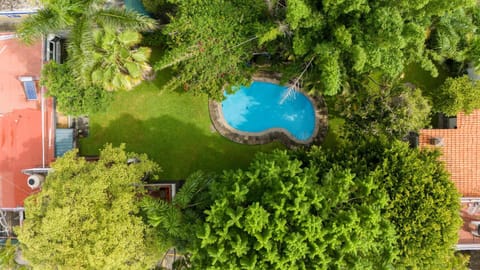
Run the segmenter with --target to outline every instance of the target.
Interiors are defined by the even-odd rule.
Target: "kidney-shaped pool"
[[[226,94],[226,98],[222,103],[222,108],[223,116],[228,125],[237,130],[242,132],[257,133],[265,132],[271,129],[281,129],[297,140],[302,141],[308,141],[313,135],[315,128],[315,111],[314,106],[308,97],[302,93],[292,88],[271,83],[255,81],[248,87],[242,87],[233,94]]]

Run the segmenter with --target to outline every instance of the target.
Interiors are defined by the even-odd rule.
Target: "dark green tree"
[[[361,83],[353,86],[349,91],[345,91],[341,94],[335,97],[336,109],[342,117],[346,120],[346,124],[344,128],[344,132],[362,132],[372,135],[385,135],[391,138],[403,139],[409,132],[416,132],[422,128],[426,127],[430,121],[431,106],[429,100],[422,96],[421,90],[412,86],[407,86],[400,84],[392,85],[388,83],[378,85],[370,81],[365,81]]]
[[[359,178],[369,178],[374,183],[378,184],[381,190],[387,193],[388,199],[387,207],[382,210],[383,216],[393,224],[395,228],[399,252],[395,265],[395,269],[463,269],[465,261],[455,256],[455,246],[458,240],[458,234],[462,221],[459,215],[460,205],[460,196],[442,162],[438,160],[440,152],[408,148],[408,144],[379,137],[374,139],[360,134],[356,134],[346,140],[351,142],[333,151],[327,151],[325,156],[324,151],[313,151],[300,159],[309,161],[313,164],[320,164],[325,168],[336,166],[348,169]]]
[[[438,153],[409,148],[405,143],[379,138],[357,136],[354,143],[346,143],[334,151],[326,150],[315,147],[307,151],[300,150],[295,152],[277,151],[273,153],[258,155],[248,170],[229,171],[217,177],[209,186],[208,194],[210,199],[209,207],[197,209],[204,212],[196,222],[197,238],[193,240],[191,263],[195,269],[451,269],[465,269],[465,261],[455,255],[455,247],[461,222],[458,212],[460,208],[459,196],[442,163],[438,161]]]
[[[469,114],[476,109],[480,109],[480,83],[477,81],[473,81],[466,75],[455,78],[447,78],[443,85],[438,89],[438,93],[434,93],[432,97],[434,108],[437,112],[441,112],[447,115],[454,116],[461,112]]]
[[[100,111],[103,111],[109,104],[113,97],[112,93],[105,91],[101,88],[92,86],[84,88],[75,83],[75,79],[68,65],[64,64],[58,64],[54,62],[45,64],[42,70],[41,84],[47,88],[47,95],[55,97],[57,110],[65,114],[76,116],[81,115],[86,115]]]
[[[229,171],[212,181],[209,192],[212,202],[205,212],[205,216],[198,225],[198,233],[192,253],[192,264],[195,269],[379,269],[391,267],[396,257],[396,240],[394,228],[381,214],[381,209],[387,207],[388,200],[377,184],[368,179],[357,179],[353,173],[337,166],[324,170],[313,164],[303,163],[285,151],[278,151],[271,154],[260,154],[246,171]]]
[[[161,70],[172,66],[176,73],[168,87],[182,87],[184,91],[190,91],[196,93],[205,93],[214,98],[219,99],[223,98],[223,88],[229,90],[234,86],[249,83],[251,71],[247,66],[247,62],[252,56],[256,43],[256,31],[259,26],[258,22],[262,17],[262,9],[264,5],[262,1],[246,0],[216,0],[212,1],[202,0],[173,1],[178,5],[178,10],[164,31],[169,39],[168,43],[170,48],[163,58],[155,66],[156,70]]]
[[[315,57],[314,63],[305,77],[305,87],[309,90],[320,91],[328,95],[336,94],[341,89],[343,81],[348,81],[350,77],[374,72],[378,72],[390,78],[397,78],[408,63],[417,62],[436,76],[437,71],[433,63],[432,58],[425,45],[427,39],[426,30],[435,22],[444,16],[462,8],[468,8],[475,5],[475,1],[467,0],[444,1],[440,0],[429,0],[412,2],[407,0],[395,1],[361,0],[339,1],[290,0],[286,1],[275,1],[277,8],[271,11],[275,19],[281,22],[276,28],[289,29],[276,32],[285,34],[279,34],[275,39],[271,39],[283,59],[290,60],[289,65],[298,66],[297,70],[301,70],[303,65]],[[465,29],[464,31],[471,33],[473,29]]]

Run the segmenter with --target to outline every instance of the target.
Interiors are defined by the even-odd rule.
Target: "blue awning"
[[[55,132],[55,157],[59,157],[63,156],[66,152],[74,148],[74,129],[63,129],[57,128]]]

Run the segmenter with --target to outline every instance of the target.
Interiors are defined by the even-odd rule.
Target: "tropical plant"
[[[168,202],[150,197],[143,197],[141,205],[141,209],[147,224],[155,229],[159,239],[166,241],[177,248],[183,249],[191,236],[195,233],[192,228],[190,221],[194,221],[197,214],[191,209],[198,208],[205,200],[205,195],[204,190],[211,179],[201,172],[196,172],[189,176],[184,183],[171,202]]]
[[[326,170],[312,163],[303,163],[285,151],[276,151],[271,154],[259,154],[247,170],[227,171],[210,183],[209,192],[211,202],[197,226],[197,236],[194,240],[191,262],[195,269],[384,269],[392,266],[398,252],[395,247],[396,239],[394,227],[382,215],[381,209],[387,207],[388,199],[377,184],[366,178],[357,178],[353,173],[335,165]]]
[[[151,51],[150,48],[137,46],[141,40],[141,35],[133,31],[124,31],[120,32],[112,30],[94,31],[94,48],[93,59],[88,63],[88,67],[82,68],[84,80],[91,82],[91,84],[101,87],[109,91],[121,89],[129,90],[140,83],[143,79],[151,76],[152,69],[148,63]],[[79,64],[85,64],[86,60]]]
[[[476,109],[480,109],[480,83],[477,81],[473,81],[466,75],[455,78],[447,78],[438,91],[434,92],[432,97],[435,110],[450,116],[454,116],[461,112],[468,114]]]
[[[255,1],[251,0],[245,1],[237,0],[233,1],[219,0],[209,1],[205,0],[197,1],[172,1],[178,5],[178,9],[170,24],[167,25],[164,31],[169,39],[168,43],[170,48],[165,55],[155,66],[155,70],[161,70],[172,66],[176,72],[172,85],[181,86],[186,91],[197,93],[207,93],[211,98],[222,99],[224,87],[228,92],[235,86],[249,83],[252,70],[248,67],[247,63],[252,56],[257,39],[256,35],[257,29],[260,25],[256,23],[262,16],[262,1]]]
[[[140,197],[145,192],[140,187],[145,176],[154,174],[159,168],[144,155],[124,152],[124,145],[117,149],[108,144],[101,152],[98,162],[89,162],[77,155],[78,151],[74,149],[52,163],[52,172],[48,174],[41,190],[25,200],[26,218],[23,226],[18,229],[18,237],[24,257],[34,269],[145,269],[153,267],[165,250],[161,240],[156,238],[154,232],[144,224],[139,214]],[[127,161],[134,157],[141,162],[129,163]]]
[[[61,31],[69,31],[68,56],[68,63],[77,82],[84,88],[91,86],[107,87],[107,90],[118,89],[131,89],[142,77],[149,54],[148,49],[144,48],[135,49],[131,48],[140,42],[141,37],[137,32],[154,29],[156,25],[154,20],[130,10],[113,7],[108,7],[107,2],[102,0],[90,0],[86,1],[70,0],[53,1],[49,0],[42,0],[43,8],[37,13],[27,18],[20,24],[17,33],[26,42],[31,42],[40,36]],[[96,69],[107,68],[98,72],[105,72],[108,76],[96,76],[92,79],[92,72]],[[108,61],[105,67],[98,64],[98,53]],[[110,73],[114,71],[121,71],[121,75],[114,76]],[[114,46],[115,50],[105,49],[109,46]],[[112,35],[117,37],[113,39]]]
[[[194,269],[450,269],[466,269],[464,258],[456,256],[454,247],[457,241],[461,220],[458,214],[460,208],[459,195],[444,166],[438,159],[439,153],[426,150],[412,149],[405,143],[380,136],[374,137],[357,134],[334,150],[322,149],[315,147],[305,151],[301,149],[294,152],[278,151],[258,155],[247,170],[228,171],[216,177],[208,186],[207,195],[208,203],[198,209],[195,225],[198,237],[190,240],[191,262]]]
[[[82,115],[86,115],[105,110],[113,98],[112,94],[98,87],[92,86],[84,88],[75,83],[75,79],[69,66],[65,64],[58,64],[55,62],[51,62],[44,65],[42,71],[41,84],[47,88],[47,94],[50,96],[55,97],[56,105],[56,109],[61,112],[66,114],[75,116]]]
[[[403,139],[409,132],[416,132],[422,128],[426,127],[430,121],[431,106],[429,100],[422,96],[421,90],[412,86],[408,86],[401,84],[389,84],[377,85],[370,81],[364,81],[361,83],[357,84],[348,91],[346,90],[335,99],[336,109],[339,113],[346,121],[344,131],[356,133],[363,132],[372,135],[385,135],[391,138]]]
[[[314,56],[315,60],[305,78],[304,87],[308,90],[319,91],[328,95],[336,94],[341,90],[344,82],[357,75],[379,72],[390,78],[397,78],[408,63],[415,62],[421,63],[423,67],[436,75],[437,71],[432,61],[430,53],[426,48],[425,43],[428,37],[425,33],[426,29],[439,19],[457,10],[474,6],[476,1],[468,0],[443,1],[439,0],[426,0],[413,3],[407,0],[393,1],[364,0],[344,1],[317,1],[291,0],[282,5],[282,1],[274,1],[277,5],[271,12],[275,19],[282,22],[272,28],[283,28],[289,31],[276,31],[280,33],[290,33],[277,35],[269,42],[283,58],[290,61],[289,65],[297,66],[298,70]],[[464,29],[465,32],[474,33],[469,29]]]

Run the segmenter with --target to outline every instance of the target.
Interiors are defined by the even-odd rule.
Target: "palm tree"
[[[138,32],[132,31],[126,31],[120,32],[114,29],[108,28],[103,29],[98,29],[93,31],[93,42],[85,53],[86,46],[79,47],[75,46],[71,47],[70,52],[72,55],[70,63],[72,69],[81,82],[97,86],[109,91],[120,89],[129,90],[138,84],[151,73],[152,69],[148,62],[151,52],[150,48],[137,46],[141,40],[141,36]]]
[[[80,84],[85,87],[94,85],[104,87],[108,90],[123,89],[129,89],[138,83],[138,72],[142,75],[149,68],[146,68],[149,52],[147,48],[132,49],[141,39],[140,31],[153,30],[156,26],[156,22],[152,19],[133,11],[114,7],[108,7],[105,0],[41,0],[44,8],[38,11],[38,13],[26,18],[18,28],[17,33],[24,42],[29,43],[43,35],[63,31],[68,31],[70,36],[67,50],[69,58],[67,62],[71,67],[74,74]],[[127,74],[131,77],[119,76],[98,76],[100,71],[110,74],[121,70],[122,75]],[[118,37],[108,39],[97,37],[102,34],[115,36],[120,33],[129,33]],[[99,56],[108,57],[109,63],[105,65],[99,65]],[[99,69],[98,75],[93,76],[92,72]],[[116,49],[107,48],[110,45],[114,45]]]

